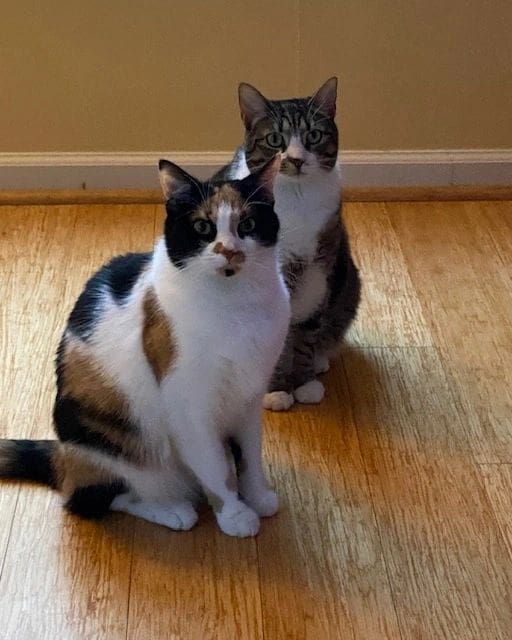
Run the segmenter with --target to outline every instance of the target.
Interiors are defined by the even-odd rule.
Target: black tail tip
[[[0,477],[11,479],[26,480],[54,487],[56,482],[53,459],[58,441],[46,440],[0,440]]]

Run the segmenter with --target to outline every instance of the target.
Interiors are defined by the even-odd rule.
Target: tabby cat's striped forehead
[[[278,125],[279,129],[283,131],[297,132],[303,130],[307,130],[314,126],[318,125],[327,118],[311,100],[309,96],[309,98],[268,101],[267,111],[269,120]]]

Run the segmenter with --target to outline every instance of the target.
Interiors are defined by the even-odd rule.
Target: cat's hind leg
[[[167,527],[174,530],[189,530],[196,524],[198,517],[197,513],[191,502],[185,501],[162,504],[156,502],[142,501],[138,499],[130,493],[125,493],[115,497],[110,506],[110,510],[127,513],[143,519],[147,521]]]

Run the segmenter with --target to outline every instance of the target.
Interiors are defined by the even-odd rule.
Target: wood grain
[[[379,536],[374,517],[371,497],[350,410],[350,402],[342,370],[338,364],[329,378],[325,403],[317,407],[303,408],[280,415],[267,414],[266,452],[273,484],[280,489],[281,509],[277,516],[265,524],[258,538],[264,630],[265,638],[362,638],[369,640],[400,638],[394,607],[384,566]]]
[[[482,206],[474,203],[447,203],[443,205],[432,204],[401,205],[387,204],[386,208],[406,259],[410,275],[436,343],[441,351],[445,367],[464,409],[474,455],[479,462],[512,462],[512,431],[509,426],[512,407],[512,386],[509,381],[512,368],[512,293],[502,257],[496,250],[496,244],[485,223],[480,221]],[[506,203],[499,210],[503,218],[511,217],[510,203]],[[501,227],[501,234],[510,238],[510,225]],[[507,241],[503,241],[503,255],[507,255]]]
[[[481,465],[481,469],[487,493],[489,497],[497,521],[508,549],[509,555],[512,559],[512,521],[511,517],[512,511],[512,465],[508,464],[495,464],[491,465]]]
[[[362,300],[357,320],[347,336],[349,343],[361,346],[427,346],[432,344],[432,338],[410,278],[403,254],[386,212],[385,205],[380,203],[350,204],[344,207],[344,216],[351,241],[356,263],[360,268],[363,286]]]
[[[142,522],[136,524],[129,610],[128,638],[135,640],[179,638],[196,639],[237,638],[250,640],[262,637],[262,617],[259,587],[258,560],[255,539],[230,539],[219,531],[210,512],[203,515],[197,527],[189,532],[174,532]]]
[[[503,538],[497,526],[477,468],[471,458],[461,415],[436,351],[431,349],[372,349],[344,354],[351,372],[349,384],[363,456],[369,477],[372,495],[392,590],[403,637],[419,639],[460,638],[476,640],[508,639],[512,622],[512,568],[509,557],[503,553]]]
[[[118,514],[101,523],[86,523],[63,513],[58,496],[43,487],[0,483],[0,638],[28,640],[194,638],[405,640],[508,640],[512,626],[512,536],[510,526],[512,479],[511,463],[512,293],[512,202],[434,203],[347,204],[345,212],[357,258],[363,270],[365,301],[345,349],[325,379],[327,395],[323,404],[265,416],[265,457],[270,477],[282,500],[279,515],[265,521],[256,540],[233,540],[219,532],[210,513],[202,513],[197,529],[179,534]],[[165,216],[161,203],[144,205],[1,207],[0,217],[0,437],[46,437],[51,435],[51,408],[54,392],[53,355],[65,318],[84,281],[103,262],[116,253],[150,248]]]
[[[58,496],[44,488],[32,488],[24,485],[21,492],[1,581],[0,600],[1,637],[8,639],[33,640],[80,638],[119,640],[126,638],[127,609],[130,578],[131,532],[120,518],[112,518],[106,525],[86,522],[64,514]]]

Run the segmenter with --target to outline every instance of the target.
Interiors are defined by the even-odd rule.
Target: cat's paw
[[[197,513],[192,504],[187,502],[174,503],[167,505],[157,503],[137,501],[133,501],[128,494],[123,494],[115,498],[111,504],[110,509],[113,511],[121,511],[141,518],[150,522],[164,526],[174,530],[189,530],[196,524],[198,517]]]
[[[312,380],[294,390],[295,399],[300,403],[305,404],[317,404],[321,402],[325,395],[325,389],[323,384],[318,380]]]
[[[314,368],[315,374],[320,374],[328,372],[330,368],[330,364],[329,359],[325,354],[316,354],[314,361]]]
[[[268,410],[277,411],[285,411],[289,409],[294,403],[294,396],[286,391],[274,391],[265,394],[263,401],[263,407]]]
[[[174,503],[168,506],[168,521],[172,524],[171,528],[178,530],[189,530],[197,523],[198,515],[191,503],[185,502],[180,503]]]
[[[224,506],[222,510],[217,515],[217,521],[220,528],[225,534],[236,537],[249,537],[254,536],[258,533],[260,521],[256,512],[239,500],[236,504],[229,507]]]
[[[279,510],[279,500],[277,494],[273,491],[269,489],[263,491],[257,495],[244,496],[244,498],[251,508],[261,517],[269,517],[274,515]]]

